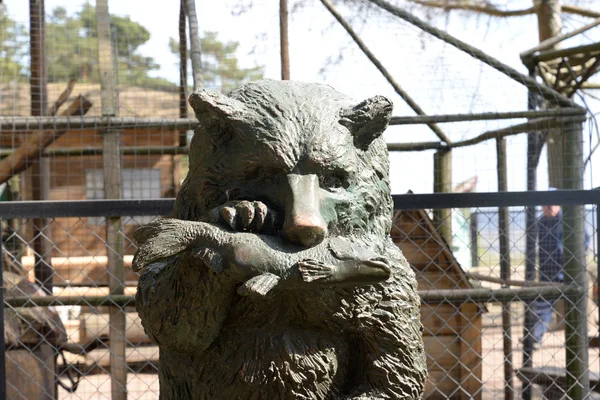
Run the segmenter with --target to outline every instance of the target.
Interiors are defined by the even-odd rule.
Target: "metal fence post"
[[[0,300],[2,303],[2,307],[0,311],[0,345],[3,350],[3,354],[0,358],[0,400],[6,400],[6,393],[7,395],[6,386],[6,349],[4,337],[4,296],[3,271],[3,246],[2,233],[0,228],[0,282],[2,282],[2,286],[0,288]],[[1,225],[2,219],[0,219],[0,227]]]
[[[566,361],[566,371],[567,395],[569,399],[577,400],[586,398],[589,393],[589,378],[587,326],[587,288],[586,283],[587,277],[584,260],[584,224],[583,215],[584,207],[580,205],[568,205],[563,207],[564,239],[564,262],[565,284],[568,290],[565,296],[568,303],[566,308],[565,323]],[[582,126],[581,122],[571,122],[566,125],[563,133],[564,147],[564,189],[583,189],[583,175]]]
[[[504,392],[505,400],[510,400],[514,399],[513,365],[512,342],[510,302],[502,302],[502,309],[503,348],[504,360]],[[509,243],[509,218],[508,207],[499,207],[498,212],[498,229],[500,248],[500,277],[504,282],[511,279],[511,267]],[[503,137],[496,139],[497,157],[498,192],[506,192],[508,176],[507,173],[507,164],[506,141]]]

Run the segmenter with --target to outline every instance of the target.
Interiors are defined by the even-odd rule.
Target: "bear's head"
[[[193,92],[189,100],[200,122],[190,146],[190,170],[178,196],[174,212],[176,218],[188,220],[204,220],[210,210],[229,201],[242,200],[261,201],[283,215],[281,229],[284,236],[291,241],[308,246],[316,244],[325,236],[374,235],[387,237],[390,230],[392,207],[389,183],[389,163],[385,140],[381,137],[391,118],[392,104],[388,99],[378,96],[357,103],[326,85],[284,81],[262,80],[241,86],[228,96],[209,90]]]

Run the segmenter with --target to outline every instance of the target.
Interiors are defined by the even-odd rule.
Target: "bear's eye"
[[[332,173],[330,174],[323,175],[319,177],[319,183],[321,188],[326,189],[333,189],[342,188],[346,189],[350,186],[346,175],[339,173]]]

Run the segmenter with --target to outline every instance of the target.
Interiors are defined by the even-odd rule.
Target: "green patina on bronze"
[[[172,218],[161,219],[143,227],[134,235],[139,247],[132,266],[141,273],[136,304],[146,332],[160,348],[160,391],[162,400],[187,399],[225,400],[244,399],[419,399],[423,392],[426,370],[415,277],[405,258],[389,238],[392,210],[389,182],[389,160],[382,134],[391,118],[392,103],[381,95],[357,103],[327,86],[297,82],[264,80],[241,86],[228,96],[209,90],[196,91],[189,100],[200,122],[190,147],[190,171],[178,196]]]

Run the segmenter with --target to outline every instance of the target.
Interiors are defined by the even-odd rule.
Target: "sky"
[[[526,95],[524,88],[495,70],[413,27],[382,12],[366,15],[366,22],[353,21],[353,26],[402,87],[409,92],[428,114],[511,111],[526,110]],[[405,116],[414,114],[317,0],[308,0],[303,8],[293,13],[290,19],[290,51],[292,79],[326,83],[358,100],[379,94],[387,95],[395,104],[394,115]],[[265,77],[279,80],[278,3],[274,1],[256,0],[252,9],[239,16],[234,15],[232,4],[249,3],[249,0],[229,0],[217,1],[195,0],[201,31],[218,31],[220,39],[240,42],[238,57],[242,66],[265,65]],[[526,74],[517,54],[537,44],[537,30],[534,16],[503,20],[475,17],[465,18],[465,14],[451,14],[450,16],[432,17],[432,23]],[[152,38],[140,50],[145,55],[154,57],[162,67],[154,74],[178,82],[178,60],[168,49],[169,38],[178,36],[179,2],[152,2],[141,0],[113,0],[108,3],[110,12],[119,15],[127,15],[149,29]],[[480,145],[453,151],[453,182],[458,183],[475,175],[479,176],[478,191],[497,191],[495,142],[489,141]],[[433,177],[433,151],[391,154],[392,192],[403,193],[410,189],[417,193],[431,192]],[[526,136],[520,135],[508,139],[509,174],[509,190],[525,190],[525,158]],[[441,124],[442,128],[453,141],[476,136],[482,132],[525,121],[513,120],[470,123]],[[388,142],[416,142],[437,140],[426,126],[406,125],[388,129],[385,136]],[[26,24],[28,18],[28,3],[21,0],[5,0],[10,16]],[[600,186],[600,160],[597,154],[592,158],[591,167],[586,169],[585,188]],[[46,12],[57,6],[64,6],[71,14],[81,8],[82,0],[46,0]],[[538,190],[547,189],[546,163],[544,154],[538,169]],[[573,29],[589,21],[570,18],[565,20],[565,31]],[[579,41],[599,39],[600,29],[592,31]],[[600,111],[600,103],[588,98],[590,109]],[[584,147],[589,148],[589,133],[586,125],[584,135],[587,141]],[[330,63],[341,53],[344,59],[338,64]],[[340,12],[348,17],[352,12],[340,6]],[[597,141],[593,132],[592,145]],[[519,0],[510,3],[518,7]]]

